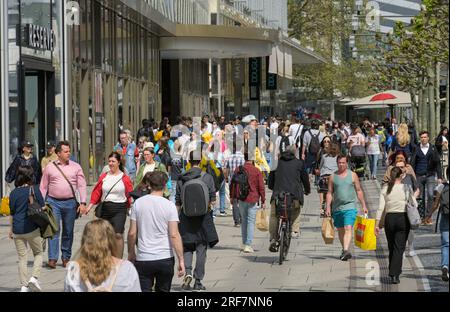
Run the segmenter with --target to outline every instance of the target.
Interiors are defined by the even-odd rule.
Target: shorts
[[[332,213],[333,220],[335,228],[343,228],[346,226],[354,226],[356,219],[357,213],[357,209],[349,209],[347,210],[337,211]]]
[[[123,234],[125,229],[125,225],[127,214],[127,203],[122,203],[104,202],[102,209],[102,213],[101,218],[110,222],[114,229],[115,233],[119,234]]]

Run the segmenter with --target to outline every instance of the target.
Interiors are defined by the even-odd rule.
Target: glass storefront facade
[[[154,117],[157,121],[161,116],[160,108],[161,104],[160,83],[161,74],[159,44],[159,37],[149,29],[148,23],[139,23],[138,13],[122,5],[112,7],[105,1],[79,0],[80,14],[80,25],[74,25],[69,33],[68,39],[71,44],[71,83],[70,90],[71,96],[70,117],[72,133],[71,137],[74,159],[80,163],[92,182],[96,179],[113,147],[117,142],[120,129],[129,129],[134,135],[140,127],[142,118]]]

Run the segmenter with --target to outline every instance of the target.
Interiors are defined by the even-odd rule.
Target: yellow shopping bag
[[[375,230],[375,224],[376,220],[367,218],[367,215],[363,216],[357,216],[355,225],[354,230],[355,242],[355,246],[356,246],[364,250],[376,250],[376,238],[374,228]]]
[[[6,216],[10,215],[9,197],[3,197],[1,201],[0,211],[0,215],[6,215]]]

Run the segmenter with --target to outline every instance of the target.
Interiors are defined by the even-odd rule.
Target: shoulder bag
[[[29,202],[27,214],[28,218],[34,223],[41,229],[44,229],[49,225],[50,221],[48,216],[45,212],[45,207],[41,207],[37,201],[36,198],[33,185],[32,187],[31,185],[29,192]]]
[[[411,229],[418,229],[421,223],[421,219],[420,215],[418,211],[418,205],[416,200],[414,197],[413,192],[410,186],[406,185],[405,184],[406,202],[406,210],[407,214],[410,224]]]
[[[123,176],[111,187],[111,188],[107,193],[105,197],[97,206],[95,210],[95,215],[97,218],[101,218],[102,216],[102,214],[103,204],[107,197],[115,186],[122,180]]]
[[[77,199],[75,193],[75,191],[72,185],[64,173],[56,163],[57,162],[53,162],[53,164],[58,170],[62,175],[69,185],[71,189],[73,196],[74,199],[76,203],[75,206],[76,211],[80,205],[80,204]],[[77,217],[78,219],[79,215],[77,212]]]

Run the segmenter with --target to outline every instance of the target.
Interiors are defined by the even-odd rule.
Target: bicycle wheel
[[[280,230],[280,234],[279,251],[279,263],[281,266],[285,258],[285,247],[286,233],[286,229],[283,225]]]
[[[284,247],[284,260],[286,260],[290,245],[291,237],[291,230],[289,225],[288,224],[284,233],[285,237],[284,242],[285,246]]]

